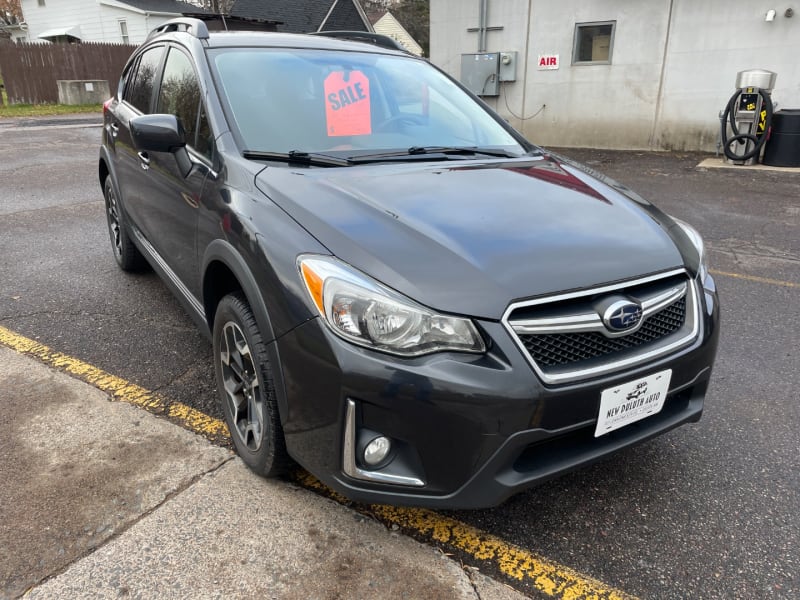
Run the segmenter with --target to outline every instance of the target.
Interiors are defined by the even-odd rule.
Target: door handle
[[[115,123],[111,123],[109,127],[111,131],[111,135],[114,137],[117,137],[119,129],[119,126]]]
[[[150,160],[148,155],[144,152],[138,152],[138,156],[140,160],[140,165],[143,170],[147,170],[151,167],[149,167]]]

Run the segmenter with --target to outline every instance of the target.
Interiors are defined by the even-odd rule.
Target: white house
[[[423,50],[419,44],[388,9],[383,9],[378,11],[370,11],[366,13],[375,32],[381,34],[386,35],[398,42],[409,52],[417,56],[422,56]]]
[[[494,95],[483,98],[531,140],[544,145],[642,149],[714,150],[719,130],[718,115],[733,93],[737,72],[749,69],[765,69],[778,73],[772,98],[785,108],[800,108],[800,13],[800,5],[794,10],[767,0],[753,0],[747,3],[716,0],[431,0],[431,61],[457,78],[463,78],[462,67],[475,70],[488,53],[507,52],[503,75]],[[494,82],[489,79],[479,81],[477,87]]]
[[[21,6],[27,28],[27,41],[90,41],[141,44],[151,30],[167,20],[180,16],[183,12],[196,13],[204,11],[194,5],[175,0],[21,0]]]

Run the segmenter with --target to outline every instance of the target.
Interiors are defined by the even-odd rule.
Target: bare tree
[[[187,0],[191,3],[217,14],[230,14],[230,13],[236,0]]]
[[[7,25],[15,25],[22,21],[22,12],[19,0],[0,0],[0,26]]]
[[[429,0],[404,0],[391,7],[391,12],[415,40],[419,43],[423,50],[425,56],[429,56],[430,37],[429,33],[430,25],[430,4]]]

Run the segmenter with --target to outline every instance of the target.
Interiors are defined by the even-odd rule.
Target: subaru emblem
[[[612,332],[620,332],[632,329],[639,325],[642,317],[642,309],[639,304],[626,300],[621,300],[614,303],[606,309],[602,317],[605,326]]]

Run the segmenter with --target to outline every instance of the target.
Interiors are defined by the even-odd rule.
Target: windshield
[[[262,48],[232,48],[212,51],[212,62],[230,114],[247,150],[255,152],[298,152],[361,156],[369,153],[423,147],[494,148],[518,155],[526,151],[505,128],[454,83],[424,61],[398,56],[364,53]]]

